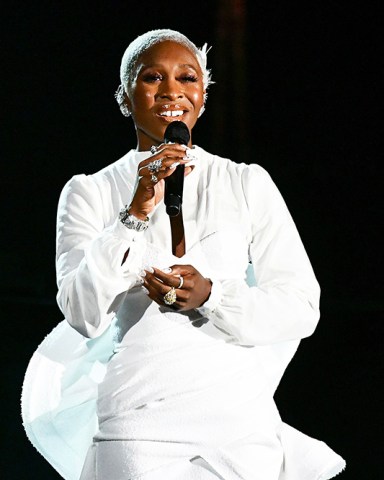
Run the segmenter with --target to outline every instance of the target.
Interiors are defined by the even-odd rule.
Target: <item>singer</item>
[[[274,392],[301,339],[312,334],[319,319],[319,288],[296,227],[276,186],[263,168],[244,159],[242,164],[209,153],[192,142],[193,128],[204,111],[211,75],[207,67],[207,47],[198,48],[180,32],[156,29],[134,39],[123,55],[116,98],[122,113],[133,120],[138,145],[119,160],[93,175],[75,175],[64,188],[59,201],[57,228],[57,261],[58,303],[66,318],[40,346],[28,369],[23,392],[23,419],[29,438],[65,479],[95,480],[327,480],[344,469],[344,460],[326,445],[283,423],[273,399]],[[51,385],[42,396],[42,379]]]

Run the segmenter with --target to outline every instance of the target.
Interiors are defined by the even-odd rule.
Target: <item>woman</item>
[[[58,302],[68,322],[80,335],[64,326],[38,349],[39,358],[30,366],[27,379],[44,370],[62,371],[56,401],[44,399],[47,407],[38,412],[29,407],[38,394],[28,379],[24,391],[24,420],[28,434],[65,478],[78,478],[81,465],[81,479],[141,479],[310,480],[331,478],[342,470],[345,462],[322,442],[311,439],[282,423],[272,397],[279,381],[301,338],[311,335],[318,320],[318,285],[294,224],[279,193],[266,171],[256,165],[237,164],[210,154],[196,146],[162,142],[169,123],[181,119],[191,132],[204,107],[210,75],[206,67],[206,48],[200,50],[181,33],[159,29],[140,36],[126,49],[121,66],[121,83],[116,96],[123,114],[132,116],[137,135],[137,149],[94,175],[78,175],[71,179],[62,192],[58,211],[57,254]],[[173,218],[166,214],[164,203],[165,179],[171,176],[179,165],[184,165],[185,176],[182,212]],[[77,454],[77,460],[56,459],[72,441],[74,452],[84,451],[83,437],[88,439],[93,436],[86,458]],[[93,415],[94,385],[99,383],[97,395],[97,426]],[[51,447],[58,432],[61,439],[56,449]],[[55,425],[55,433],[48,432],[47,423]],[[44,438],[50,437],[49,446],[40,444]],[[107,349],[112,336],[113,352]],[[64,346],[71,345],[70,355]]]

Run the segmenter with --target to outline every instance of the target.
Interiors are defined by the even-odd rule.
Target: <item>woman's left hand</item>
[[[172,265],[170,274],[155,268],[154,267],[153,272],[146,270],[143,279],[143,285],[147,291],[150,298],[161,306],[168,306],[164,300],[164,296],[170,291],[172,287],[175,289],[176,301],[170,306],[180,311],[185,311],[197,308],[204,304],[210,296],[212,284],[210,280],[203,277],[192,265]]]

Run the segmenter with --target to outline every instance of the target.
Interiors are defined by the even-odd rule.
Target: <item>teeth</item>
[[[180,116],[183,115],[184,112],[181,110],[176,110],[174,111],[165,111],[160,113],[161,116],[174,117]]]

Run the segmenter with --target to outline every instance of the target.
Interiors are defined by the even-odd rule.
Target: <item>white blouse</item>
[[[240,164],[209,154],[197,146],[193,151],[197,158],[196,165],[191,174],[185,177],[183,207],[187,254],[198,242],[205,244],[205,264],[199,265],[202,274],[214,281],[211,297],[199,311],[216,326],[235,338],[240,344],[265,345],[307,337],[313,333],[319,317],[319,287],[294,223],[280,194],[267,172],[261,166]],[[57,259],[58,303],[68,321],[74,328],[87,337],[97,337],[109,326],[123,302],[125,293],[138,284],[139,274],[143,267],[143,260],[148,242],[164,250],[171,251],[171,233],[163,202],[159,204],[151,215],[149,229],[140,233],[127,229],[117,218],[120,209],[132,199],[138,163],[149,156],[150,152],[137,152],[132,150],[120,160],[93,175],[77,175],[70,180],[63,190],[59,203],[57,229]],[[246,282],[246,270],[250,261],[256,285],[249,287]],[[129,254],[125,263],[121,265],[124,254],[129,248]]]

